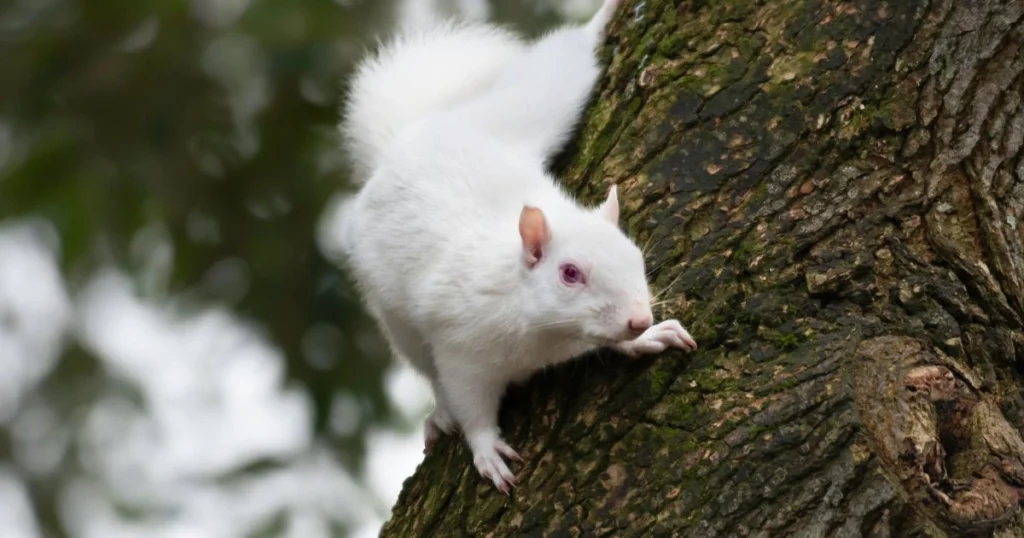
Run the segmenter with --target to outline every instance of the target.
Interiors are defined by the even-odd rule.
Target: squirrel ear
[[[544,215],[542,211],[536,207],[524,206],[519,219],[519,232],[522,239],[524,260],[529,268],[534,267],[542,257],[544,248],[550,240],[551,233]]]
[[[599,206],[598,211],[608,220],[614,224],[618,224],[619,216],[619,204],[617,196],[617,185],[612,185],[608,193],[606,200]]]

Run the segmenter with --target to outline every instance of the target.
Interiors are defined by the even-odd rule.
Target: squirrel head
[[[635,338],[652,325],[651,300],[642,252],[618,227],[619,209],[617,190],[613,185],[604,202],[596,208],[565,212],[550,216],[537,207],[525,206],[520,214],[519,231],[522,242],[522,262],[525,275],[529,322],[538,329],[582,338],[597,345],[605,345]]]

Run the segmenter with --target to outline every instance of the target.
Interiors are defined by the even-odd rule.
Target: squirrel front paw
[[[634,340],[622,342],[615,346],[617,350],[632,357],[637,357],[641,355],[659,353],[671,347],[678,348],[691,352],[697,348],[697,343],[679,321],[673,319],[664,321],[651,327]]]
[[[493,482],[496,488],[507,495],[515,485],[515,477],[505,462],[504,458],[520,462],[524,461],[511,447],[495,434],[490,432],[481,432],[468,438],[474,461],[475,466],[482,477]]]

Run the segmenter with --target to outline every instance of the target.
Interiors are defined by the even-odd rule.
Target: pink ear
[[[542,259],[544,249],[550,240],[551,233],[543,213],[539,208],[524,206],[519,219],[519,232],[522,239],[524,258],[528,267],[532,268]]]
[[[609,190],[606,200],[599,206],[598,210],[605,218],[614,224],[618,224],[619,216],[619,204],[617,196],[617,186],[613,184]]]

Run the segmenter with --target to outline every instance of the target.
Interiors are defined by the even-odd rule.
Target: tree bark
[[[1024,536],[1024,517],[1018,507],[1024,491],[1024,381],[1024,4],[1021,0],[865,1],[780,0],[677,1],[633,0],[617,14],[604,55],[609,68],[561,175],[587,199],[596,200],[610,182],[618,183],[630,234],[646,247],[656,290],[664,287],[664,316],[678,316],[701,344],[699,352],[630,363],[610,353],[540,375],[506,399],[501,421],[508,439],[528,461],[517,468],[518,487],[509,499],[478,478],[460,439],[442,442],[406,484],[383,536],[874,536]]]

